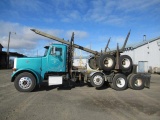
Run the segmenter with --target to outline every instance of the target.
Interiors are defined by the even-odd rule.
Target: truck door
[[[48,55],[48,59],[47,66],[48,72],[65,72],[66,70],[66,59],[64,54],[65,54],[63,47],[64,46],[52,46],[50,49],[50,54]]]

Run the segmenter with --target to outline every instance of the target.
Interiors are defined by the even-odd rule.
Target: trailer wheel
[[[129,82],[130,89],[131,88],[135,90],[139,90],[143,89],[145,85],[144,80],[144,78],[139,74],[134,74],[130,77]]]
[[[97,88],[98,88],[102,87],[105,81],[103,74],[99,73],[95,73],[95,74],[91,76],[90,81],[91,85]]]
[[[130,56],[126,55],[122,55],[121,57],[120,55],[119,66],[121,70],[126,70],[124,71],[131,69],[132,65],[132,60]]]
[[[127,88],[127,84],[128,85],[126,76],[122,74],[116,74],[113,78],[111,87],[116,90],[120,90],[118,91],[122,90],[125,90]]]
[[[114,69],[115,67],[115,60],[114,56],[107,54],[105,54],[101,56],[99,60],[99,65],[102,70],[106,71],[110,71]]]
[[[34,76],[30,73],[26,72],[22,73],[20,73],[15,79],[14,84],[16,89],[21,92],[29,92],[33,91],[34,87],[35,89],[36,84],[36,80]]]

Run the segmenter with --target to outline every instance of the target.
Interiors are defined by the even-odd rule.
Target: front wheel
[[[113,78],[111,87],[116,90],[120,90],[118,91],[123,90],[125,90],[126,89],[128,84],[127,83],[127,79],[125,75],[121,74],[116,74]]]
[[[93,74],[90,80],[91,85],[97,88],[98,88],[102,87],[105,81],[103,74],[99,73],[95,73],[94,76]]]
[[[14,84],[16,89],[21,92],[29,92],[33,91],[34,87],[35,89],[36,84],[36,80],[34,76],[30,73],[26,72],[19,74],[15,79]]]

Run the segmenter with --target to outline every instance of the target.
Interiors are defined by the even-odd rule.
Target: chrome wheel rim
[[[123,78],[118,78],[116,81],[116,83],[117,87],[121,88],[125,86],[125,79]]]
[[[107,67],[112,67],[113,63],[113,60],[110,58],[106,58],[104,61],[104,66]]]
[[[134,84],[136,87],[140,87],[142,84],[142,80],[141,79],[137,79]]]
[[[101,76],[97,75],[96,75],[93,80],[94,84],[99,85],[101,85],[103,81],[103,78]]]
[[[129,59],[126,58],[122,60],[122,65],[124,68],[128,68],[129,67],[131,63]]]
[[[23,77],[19,80],[19,84],[20,88],[25,89],[29,89],[30,88],[32,84],[32,80],[28,77]]]

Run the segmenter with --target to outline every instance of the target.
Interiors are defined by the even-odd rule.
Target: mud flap
[[[145,81],[145,84],[144,84],[146,88],[150,88],[150,84],[151,74],[142,74],[143,77]]]

